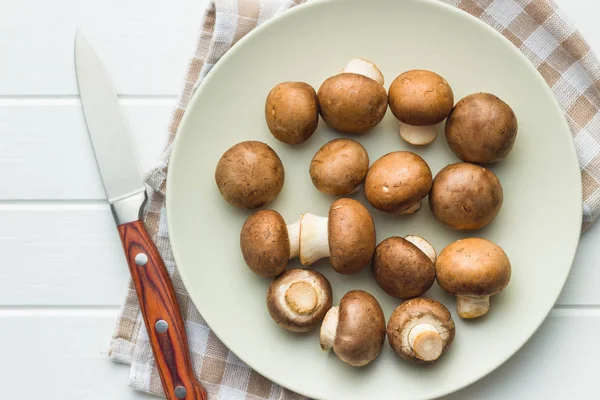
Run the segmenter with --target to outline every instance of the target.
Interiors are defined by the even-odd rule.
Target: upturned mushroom
[[[332,203],[330,207],[328,217],[321,217],[308,213],[303,214],[300,220],[300,260],[303,265],[310,265],[323,258],[328,257],[334,270],[342,274],[353,274],[360,271],[369,264],[374,252],[376,239],[375,228],[371,215],[363,205],[354,199],[342,198]]]
[[[259,210],[247,218],[242,228],[240,236],[240,244],[243,257],[248,267],[259,276],[266,277],[274,277],[282,273],[285,269],[289,260],[299,256],[299,242],[300,220],[288,226],[281,215],[273,210]]]
[[[294,332],[307,332],[319,326],[332,305],[332,289],[330,284],[324,276],[316,271],[307,269],[291,269],[276,277],[270,284],[266,298],[267,308],[272,319],[279,325],[287,330]]]
[[[320,344],[323,351],[333,350],[340,360],[352,366],[359,367],[364,366],[375,360],[380,353],[384,343],[386,331],[385,317],[379,304],[375,298],[367,292],[359,290],[354,290],[345,294],[341,300],[339,307],[333,307],[327,312],[320,330]]]
[[[455,325],[448,309],[442,304],[432,299],[424,298],[415,298],[407,301],[398,306],[389,319],[387,327],[387,334],[390,345],[397,355],[408,361],[430,363],[437,360],[453,342],[455,334]]]
[[[458,102],[448,118],[445,128],[445,135],[451,150],[463,161],[480,164],[486,164],[503,160],[511,151],[514,145],[518,131],[518,122],[515,114],[511,107],[499,98],[489,93],[478,93],[467,96]]]
[[[435,280],[435,268],[431,259],[416,245],[401,237],[390,237],[383,241],[376,247],[372,265],[374,278],[378,285],[390,296],[401,299],[407,299],[420,296],[431,288]]]
[[[446,80],[436,73],[425,70],[412,70],[399,75],[389,87],[388,100],[391,111],[400,122],[399,134],[407,142],[414,145],[425,145],[434,141],[438,135],[439,125],[450,113],[454,104],[454,97],[452,89]]]
[[[362,61],[355,59],[346,66],[343,72],[327,79],[323,82],[317,93],[321,116],[327,124],[337,131],[350,134],[358,134],[366,132],[378,124],[383,118],[387,110],[387,93],[382,85],[383,77],[375,65],[366,60]]]
[[[216,184],[221,194],[227,202],[236,207],[243,209],[255,209],[271,203],[280,192],[284,183],[284,168],[280,159],[272,148],[264,143],[253,141],[245,141],[235,145],[226,151],[218,162],[215,173]]]
[[[493,172],[480,166],[468,163],[457,163],[445,167],[435,176],[429,197],[429,205],[434,216],[441,222],[457,230],[477,230],[490,224],[500,211],[503,201],[503,191],[500,181]]]
[[[326,194],[337,196],[348,195],[358,190],[366,177],[369,167],[369,158],[367,152],[363,146],[355,140],[349,139],[334,139],[321,147],[316,153],[311,162],[309,170],[312,182],[317,189]]]
[[[457,308],[459,316],[463,318],[476,318],[488,313],[490,306],[490,296],[497,294],[506,288],[510,280],[511,274],[511,264],[505,252],[496,244],[488,240],[477,238],[467,238],[453,242],[441,251],[436,262],[436,275],[438,283],[444,291],[457,296]]]
[[[385,212],[397,214],[411,214],[421,209],[421,201],[429,193],[432,183],[432,173],[426,162],[420,157],[412,152],[398,151],[387,154],[375,161],[368,171],[365,182],[365,195],[369,203],[375,208]]]
[[[311,137],[317,128],[319,117],[319,109],[317,96],[313,87],[306,83],[302,82],[284,82],[275,86],[270,92],[267,97],[265,107],[265,116],[268,127],[273,136],[284,143],[292,145],[303,143]]]

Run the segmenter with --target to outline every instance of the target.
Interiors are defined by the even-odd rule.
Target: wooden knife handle
[[[147,232],[141,220],[117,226],[119,231],[136,291],[161,380],[167,399],[172,400],[184,399],[189,400],[207,400],[206,392],[194,375],[184,323],[177,298],[169,276],[159,252]]]

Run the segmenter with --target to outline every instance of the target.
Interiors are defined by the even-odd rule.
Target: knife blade
[[[129,129],[110,76],[104,64],[82,32],[77,30],[75,41],[75,69],[85,120],[106,194],[117,225],[149,338],[165,394],[168,399],[206,400],[206,392],[197,379],[193,370],[184,323],[174,289],[163,260],[140,219],[140,213],[147,197],[145,188],[130,140]]]

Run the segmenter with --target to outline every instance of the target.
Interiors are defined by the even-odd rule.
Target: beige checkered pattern
[[[205,13],[196,51],[190,63],[180,100],[169,127],[170,134],[166,148],[158,166],[149,173],[146,180],[154,190],[145,212],[145,222],[171,274],[185,320],[195,370],[211,399],[300,399],[304,398],[272,383],[249,368],[224,346],[206,324],[192,303],[186,292],[175,265],[168,238],[165,207],[165,180],[171,145],[188,103],[195,89],[214,65],[232,45],[258,25],[305,0],[214,0]],[[584,202],[583,206],[584,222],[583,229],[588,228],[600,213],[600,96],[600,64],[581,35],[575,30],[550,0],[440,0],[457,7],[477,17],[504,35],[522,51],[537,68],[548,83],[565,113],[574,138],[582,171]],[[126,300],[118,320],[110,351],[113,361],[131,364],[130,383],[135,389],[158,395],[163,393],[133,287],[130,285]]]

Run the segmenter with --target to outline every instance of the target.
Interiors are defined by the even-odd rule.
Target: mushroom
[[[493,163],[504,159],[512,150],[518,131],[518,122],[515,114],[509,105],[494,95],[487,93],[478,93],[467,96],[458,102],[451,113],[446,123],[445,132],[446,138],[451,149],[457,157],[464,161],[481,164]]]
[[[300,220],[300,260],[303,265],[310,265],[322,258],[329,257],[331,264],[335,271],[342,274],[353,274],[360,271],[369,264],[374,252],[376,239],[375,228],[371,215],[363,205],[354,199],[342,198],[332,203],[330,207],[328,217],[321,217],[308,213],[303,214]]]
[[[424,298],[415,298],[402,303],[392,314],[387,325],[387,334],[390,345],[397,355],[409,361],[416,362],[432,362],[437,360],[453,342],[455,334],[455,325],[448,309],[442,304],[432,299]]]
[[[280,274],[285,270],[288,260],[299,256],[299,242],[300,220],[288,226],[281,215],[273,210],[259,210],[247,218],[242,228],[240,236],[240,244],[243,257],[249,268],[258,275],[264,277],[274,277]]]
[[[335,354],[344,362],[352,366],[358,367],[367,365],[377,357],[381,351],[385,338],[386,330],[384,314],[377,300],[367,292],[360,290],[354,290],[345,294],[341,300],[339,307],[333,307],[327,312],[320,330],[320,343],[322,350],[329,351],[332,347]]]
[[[369,160],[367,152],[363,146],[355,140],[349,139],[334,139],[321,147],[316,153],[311,162],[309,171],[314,186],[320,191],[327,194],[335,196],[347,195],[358,190],[365,178],[369,168]]]
[[[384,76],[376,65],[370,61],[366,59],[362,58],[355,58],[346,65],[342,71],[342,73],[351,73],[360,74],[370,78],[376,81],[383,86],[384,84]]]
[[[266,298],[267,308],[272,319],[279,325],[292,332],[307,332],[317,327],[321,322],[332,305],[332,289],[330,284],[324,276],[316,271],[307,269],[290,269],[273,280],[269,287]]]
[[[492,242],[481,238],[467,238],[453,242],[441,251],[436,262],[436,274],[438,283],[444,291],[457,296],[457,307],[459,316],[463,318],[477,318],[487,313],[490,307],[489,303],[490,297],[504,290],[510,281],[511,273],[511,264],[506,254],[499,246]]]
[[[370,77],[357,73],[344,72],[329,78],[323,82],[318,91],[318,97],[321,116],[328,125],[342,133],[357,134],[364,133],[378,124],[383,118],[387,109],[387,94],[382,84]]]
[[[317,128],[319,117],[319,109],[317,96],[313,87],[306,83],[302,82],[284,82],[275,86],[268,95],[265,106],[265,116],[268,127],[274,137],[283,142],[291,145],[303,143],[310,138]]]
[[[281,161],[273,149],[266,144],[256,141],[245,141],[235,145],[227,150],[220,159],[216,167],[215,176],[216,183],[221,194],[227,202],[241,209],[255,209],[271,203],[280,192],[284,183],[284,169]]]
[[[387,154],[375,161],[369,170],[365,182],[365,195],[369,203],[375,208],[388,213],[407,214],[416,212],[421,206],[420,201],[429,193],[432,183],[432,176],[430,168],[422,158],[411,152],[400,151]]]
[[[497,215],[503,203],[503,190],[500,182],[494,173],[480,166],[468,163],[455,163],[444,168],[435,176],[429,197],[429,202],[432,213],[441,222],[455,229],[462,230],[474,230],[482,228],[489,224]]]
[[[400,122],[399,132],[402,139],[413,145],[425,145],[434,141],[438,135],[439,125],[451,112],[454,102],[454,97],[452,89],[446,80],[436,73],[425,70],[412,70],[399,75],[392,83],[389,89],[388,100],[391,111]]]
[[[429,256],[412,243],[402,237],[391,237],[381,242],[376,248],[372,262],[374,280],[390,296],[401,299],[408,299],[422,295],[430,289],[435,280],[435,267]]]

